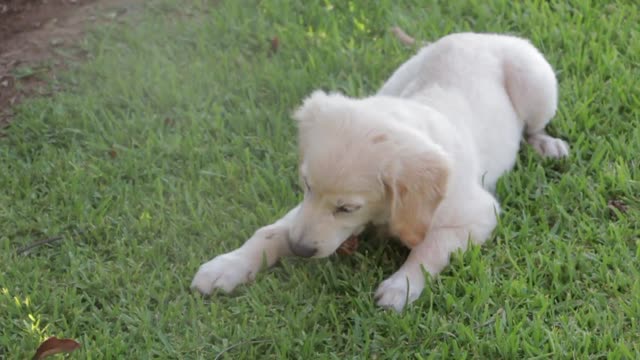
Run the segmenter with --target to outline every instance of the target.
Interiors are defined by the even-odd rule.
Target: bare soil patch
[[[72,50],[75,43],[81,38],[88,25],[105,19],[97,15],[101,11],[107,12],[111,7],[114,17],[126,13],[126,0],[0,0],[0,130],[8,125],[13,113],[12,108],[26,97],[35,94],[46,94],[46,80],[48,76],[55,76],[55,71],[63,67],[65,62],[65,56],[79,56],[82,54],[61,50]]]

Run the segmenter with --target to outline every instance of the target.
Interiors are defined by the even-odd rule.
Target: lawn
[[[26,359],[47,336],[74,338],[84,345],[71,358],[102,359],[177,359],[332,358],[336,359],[437,358],[517,359],[526,358],[640,358],[640,21],[640,11],[633,1],[600,2],[596,1],[400,1],[206,1],[150,0],[122,24],[97,26],[82,44],[89,56],[56,78],[56,95],[23,103],[0,148],[0,358]],[[312,89],[339,90],[354,97],[373,93],[399,64],[416,50],[397,41],[387,29],[396,24],[423,41],[457,31],[506,32],[530,38],[545,54],[558,73],[561,105],[549,132],[567,140],[573,149],[569,160],[545,161],[525,145],[520,153],[515,170],[500,181],[497,192],[504,210],[499,226],[486,246],[453,256],[452,265],[438,278],[429,280],[423,296],[401,314],[376,308],[372,296],[377,285],[403,262],[406,251],[390,241],[369,236],[355,255],[316,260],[287,259],[230,296],[201,297],[188,289],[198,265],[241,244],[254,230],[286,213],[302,196],[297,183],[295,129],[290,113]],[[24,252],[19,249],[40,239],[63,236],[60,240]]]

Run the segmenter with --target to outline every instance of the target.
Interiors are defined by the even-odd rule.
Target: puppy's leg
[[[264,265],[271,266],[284,256],[290,255],[290,250],[288,244],[289,230],[299,208],[296,207],[275,223],[261,228],[238,249],[218,256],[201,266],[192,281],[191,288],[196,290],[203,294],[211,294],[216,288],[228,293],[239,285],[252,281]]]
[[[567,156],[569,152],[569,146],[565,141],[549,136],[544,130],[555,114],[557,107],[557,82],[555,74],[551,66],[537,49],[528,42],[519,39],[509,43],[505,57],[504,65],[505,79],[505,86],[513,106],[521,120],[524,121],[527,141],[539,154],[545,157],[559,158]]]
[[[381,283],[376,292],[375,297],[379,306],[393,309],[399,312],[407,305],[411,303],[419,297],[425,286],[425,279],[423,270],[433,276],[439,274],[448,264],[451,253],[459,249],[465,250],[469,241],[479,244],[484,243],[497,224],[497,213],[499,209],[497,201],[486,190],[478,189],[475,196],[467,197],[469,202],[458,202],[458,211],[451,212],[455,216],[449,216],[446,221],[434,226],[424,241],[412,249],[406,261],[397,272]]]

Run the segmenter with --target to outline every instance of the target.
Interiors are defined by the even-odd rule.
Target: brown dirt
[[[110,20],[125,13],[127,9],[125,4],[133,1],[119,0],[0,0],[0,129],[7,126],[12,116],[12,108],[26,97],[37,94],[47,94],[45,79],[55,76],[55,71],[63,67],[69,56],[82,56],[78,51],[72,52],[61,50],[74,50],[73,46],[83,35],[87,25],[104,20]]]

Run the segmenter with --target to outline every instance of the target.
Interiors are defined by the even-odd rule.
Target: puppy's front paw
[[[569,152],[569,146],[563,139],[555,138],[543,133],[537,133],[529,136],[527,140],[530,145],[543,157],[559,158],[568,156]]]
[[[416,300],[420,295],[424,287],[424,279],[418,280],[404,272],[399,271],[381,283],[376,291],[375,296],[378,305],[384,308],[390,308],[396,310],[397,312],[401,312],[405,306]]]
[[[212,260],[202,265],[196,274],[191,284],[191,289],[195,289],[201,293],[207,295],[212,293],[216,288],[228,293],[232,292],[238,285],[246,283],[254,279],[257,271],[257,265],[241,254],[231,252],[216,257]]]

